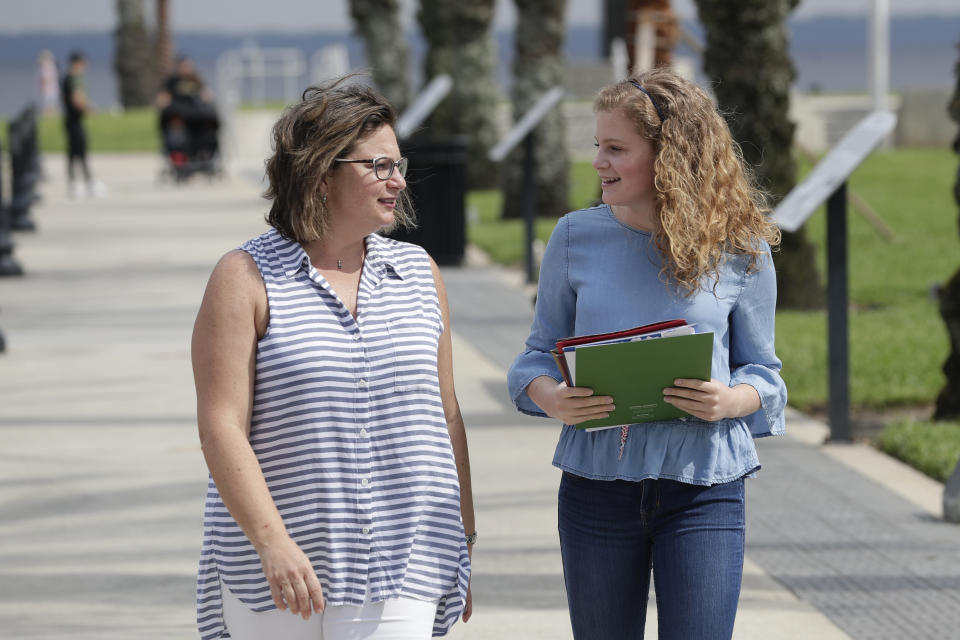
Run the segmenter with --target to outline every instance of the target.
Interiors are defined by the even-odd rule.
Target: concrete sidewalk
[[[191,326],[207,278],[218,256],[265,229],[255,162],[220,183],[158,184],[159,159],[146,155],[103,156],[93,158],[95,172],[111,189],[105,199],[68,200],[60,156],[47,158],[43,202],[34,209],[38,232],[17,235],[15,254],[27,275],[0,280],[0,324],[9,350],[0,357],[0,630],[1,638],[193,638],[193,590],[206,472],[197,440],[189,348]],[[748,486],[748,555],[736,639],[960,638],[960,530],[935,519],[941,486],[864,447],[821,446],[824,427],[791,413],[788,437],[760,441],[763,470]],[[469,640],[515,638],[570,639],[555,523],[557,472],[550,464],[558,425],[517,414],[505,394],[505,369],[521,347],[532,316],[530,300],[511,271],[474,265],[444,272],[451,303],[458,394],[468,425],[480,537],[474,560],[475,619],[456,626],[449,637]],[[650,626],[656,627],[651,599]]]

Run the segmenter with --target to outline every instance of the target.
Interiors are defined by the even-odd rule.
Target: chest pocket
[[[437,375],[437,352],[439,333],[439,323],[429,315],[410,315],[390,317],[386,325],[393,351],[394,385],[397,392],[418,392],[438,390]]]

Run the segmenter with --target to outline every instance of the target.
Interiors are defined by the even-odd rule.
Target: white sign
[[[396,133],[398,139],[402,140],[408,137],[434,110],[452,88],[452,78],[446,74],[439,74],[432,79],[399,118],[397,122]]]
[[[511,150],[524,139],[527,135],[557,103],[563,99],[564,91],[561,86],[555,86],[540,97],[534,105],[528,110],[517,124],[488,153],[488,157],[495,162],[501,162]]]
[[[892,131],[896,123],[896,115],[889,111],[873,111],[849,131],[842,138],[813,169],[803,182],[795,186],[773,211],[772,218],[783,230],[791,232],[799,229],[815,210],[836,190],[876,147],[880,145]]]

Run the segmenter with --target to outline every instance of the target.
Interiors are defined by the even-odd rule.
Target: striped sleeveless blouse
[[[366,257],[360,280],[356,321],[312,264],[302,247],[271,230],[241,246],[256,262],[265,284],[269,306],[269,328],[258,343],[250,442],[289,534],[312,561],[328,605],[361,605],[367,592],[374,603],[401,596],[439,602],[432,635],[444,635],[459,617],[465,602],[470,566],[460,513],[459,482],[441,400],[437,369],[437,341],[444,328],[429,259],[421,247],[374,235],[366,237]],[[204,532],[197,586],[197,624],[203,640],[229,637],[221,616],[221,581],[254,612],[275,609],[257,552],[225,507],[211,477],[205,502]]]

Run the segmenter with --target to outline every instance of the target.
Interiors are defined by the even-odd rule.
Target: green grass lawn
[[[521,219],[501,220],[502,192],[498,189],[488,189],[469,192],[467,198],[467,207],[473,214],[468,225],[468,241],[487,252],[496,263],[507,265],[521,265],[525,254],[524,224]],[[586,207],[599,200],[600,194],[596,173],[588,162],[578,162],[571,165],[570,182],[570,200],[571,210]],[[544,242],[548,240],[557,220],[553,218],[538,218],[535,227],[536,236]]]
[[[88,136],[89,152],[157,152],[160,148],[160,136],[157,110],[151,107],[146,107],[115,111],[99,111],[87,115],[85,124]],[[38,123],[38,140],[42,152],[60,152],[66,149],[65,135],[62,116],[57,115],[41,117]],[[286,105],[277,101],[260,105],[244,104],[240,106],[241,111],[268,110],[279,114]],[[0,119],[0,141],[4,149],[8,149],[8,137],[7,122]]]
[[[940,369],[948,348],[946,332],[930,293],[932,285],[946,281],[960,265],[960,248],[956,226],[957,213],[950,194],[958,160],[946,149],[901,149],[876,152],[853,174],[849,185],[871,205],[897,235],[893,241],[887,241],[851,208],[850,213],[851,377],[851,395],[854,406],[877,408],[931,403],[944,381]],[[826,402],[826,312],[778,312],[777,350],[784,363],[783,375],[789,387],[791,405],[803,409],[822,408]],[[521,221],[499,221],[500,194],[496,191],[479,191],[470,193],[468,203],[476,213],[468,231],[470,241],[487,251],[498,263],[519,264],[524,254]],[[597,196],[596,175],[588,163],[576,163],[572,169],[571,205],[575,208],[590,204]],[[807,235],[818,248],[821,269],[825,269],[824,212],[821,208],[806,224]],[[537,236],[546,241],[556,220],[540,219],[537,225]],[[800,170],[809,171],[809,163]]]
[[[851,397],[853,405],[875,408],[931,403],[945,380],[940,369],[948,351],[948,337],[931,291],[939,283],[945,282],[960,265],[960,247],[956,225],[957,213],[951,194],[958,159],[946,149],[901,149],[874,152],[851,177],[850,187],[862,196],[877,212],[897,236],[891,241],[886,240],[851,207],[849,214],[850,330],[851,352]],[[793,405],[802,409],[825,406],[826,399],[826,322],[825,313],[782,312],[778,313],[777,344]],[[825,272],[825,214],[822,208],[806,224],[807,236],[817,245],[821,272]]]
[[[160,147],[159,131],[156,110],[152,108],[140,108],[117,112],[96,112],[88,115],[85,122],[90,152],[129,152],[158,151]],[[45,116],[38,120],[38,141],[42,152],[60,152],[66,149],[65,135],[62,116]],[[0,122],[0,138],[4,149],[8,149],[7,130],[7,122]]]
[[[946,482],[954,469],[960,454],[960,422],[942,422],[938,423],[903,421],[889,425],[880,436],[878,445],[881,450],[910,464],[922,472],[939,481]]]

